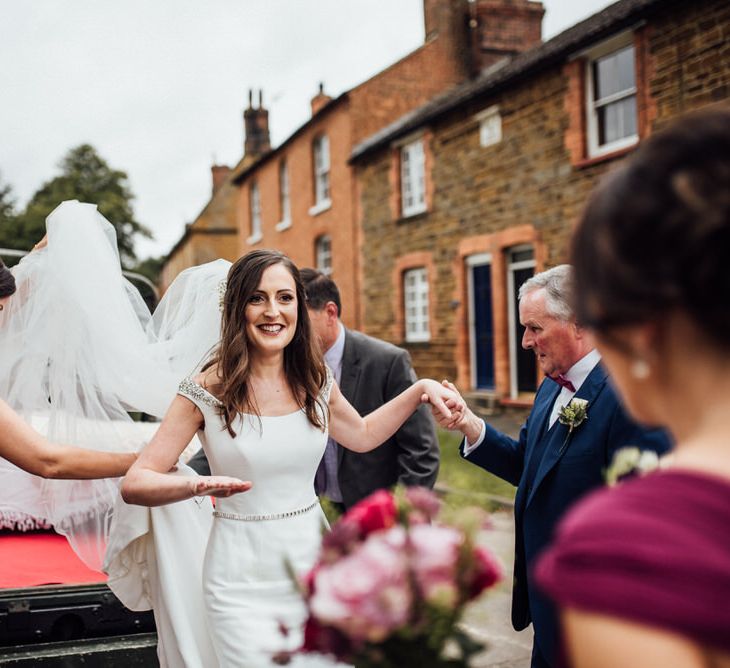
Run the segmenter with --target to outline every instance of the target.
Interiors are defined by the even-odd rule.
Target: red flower
[[[364,537],[375,531],[389,528],[395,525],[397,513],[394,499],[392,494],[385,490],[378,490],[352,507],[343,517],[341,521],[348,524],[353,524],[358,527],[360,534]]]
[[[321,653],[333,655],[339,659],[347,658],[352,653],[352,644],[348,638],[341,632],[336,629],[321,624],[310,614],[305,624],[303,645],[300,650],[305,653]]]
[[[480,594],[483,590],[492,586],[503,578],[503,570],[500,562],[486,549],[478,546],[474,548],[473,555],[474,561],[473,566],[474,570],[470,585],[468,594],[470,599],[474,598]]]

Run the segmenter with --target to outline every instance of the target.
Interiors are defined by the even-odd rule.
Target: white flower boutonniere
[[[588,400],[584,399],[573,398],[569,403],[561,408],[558,415],[558,421],[562,424],[568,427],[568,433],[560,449],[560,455],[564,451],[568,444],[574,430],[578,428],[588,418],[587,411]]]
[[[641,450],[636,446],[621,448],[615,452],[611,463],[605,472],[605,478],[606,482],[609,486],[613,486],[626,477],[631,477],[635,475],[643,475],[661,467],[661,462],[656,452],[649,450]]]

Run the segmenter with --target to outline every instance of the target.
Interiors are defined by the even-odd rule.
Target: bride
[[[122,482],[122,496],[129,503],[153,506],[188,499],[199,494],[199,481],[166,474],[194,435],[198,432],[218,483],[216,490],[219,496],[203,566],[203,585],[206,619],[220,667],[269,665],[277,651],[296,648],[302,643],[301,626],[305,617],[305,607],[291,579],[290,569],[301,574],[315,564],[324,518],[314,493],[313,480],[329,434],[345,447],[360,452],[370,451],[389,438],[424,400],[449,417],[451,413],[444,403],[457,397],[434,380],[421,380],[363,419],[344,398],[313,343],[303,289],[298,270],[288,257],[275,251],[262,250],[249,253],[231,267],[222,301],[222,338],[200,374],[183,380],[159,430]]]

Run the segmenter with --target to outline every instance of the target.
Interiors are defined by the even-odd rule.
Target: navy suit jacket
[[[532,410],[521,430],[517,441],[487,425],[485,439],[466,459],[517,486],[515,502],[515,551],[512,617],[514,629],[521,630],[533,622],[535,639],[543,656],[553,662],[557,655],[559,628],[557,613],[550,601],[533,586],[531,569],[535,558],[549,542],[556,524],[568,508],[587,492],[604,484],[603,473],[617,449],[630,445],[663,453],[671,447],[666,434],[660,430],[645,430],[630,420],[621,406],[601,364],[593,369],[574,397],[588,400],[586,421],[574,430],[567,442],[568,428],[557,421],[548,429],[549,417],[561,387],[550,379],[545,379],[537,392]]]

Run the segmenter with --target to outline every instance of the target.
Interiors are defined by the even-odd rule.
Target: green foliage
[[[491,512],[502,506],[493,500],[493,496],[514,499],[516,488],[509,483],[466,461],[459,455],[459,445],[463,437],[459,433],[437,430],[441,448],[441,463],[437,486],[438,490],[446,490],[443,499],[447,509],[461,509],[471,506],[479,506]]]
[[[19,250],[28,250],[28,247],[16,245],[19,234],[19,221],[15,209],[15,202],[12,193],[12,189],[10,185],[4,184],[0,180],[0,248],[9,248]],[[2,258],[7,265],[11,265],[17,263],[17,258],[6,257]]]
[[[149,257],[137,263],[136,265],[129,268],[132,271],[143,275],[154,283],[157,283],[161,271],[166,259],[165,255],[158,257]]]
[[[45,220],[49,213],[64,200],[75,199],[96,204],[101,214],[105,216],[116,229],[118,245],[122,262],[125,267],[135,264],[136,258],[133,245],[135,234],[151,238],[151,231],[135,220],[131,202],[134,197],[129,187],[126,173],[111,168],[92,146],[84,144],[70,150],[60,163],[61,174],[47,182],[34,194],[23,212],[15,216],[15,222],[0,231],[0,246],[27,250],[45,235]]]

